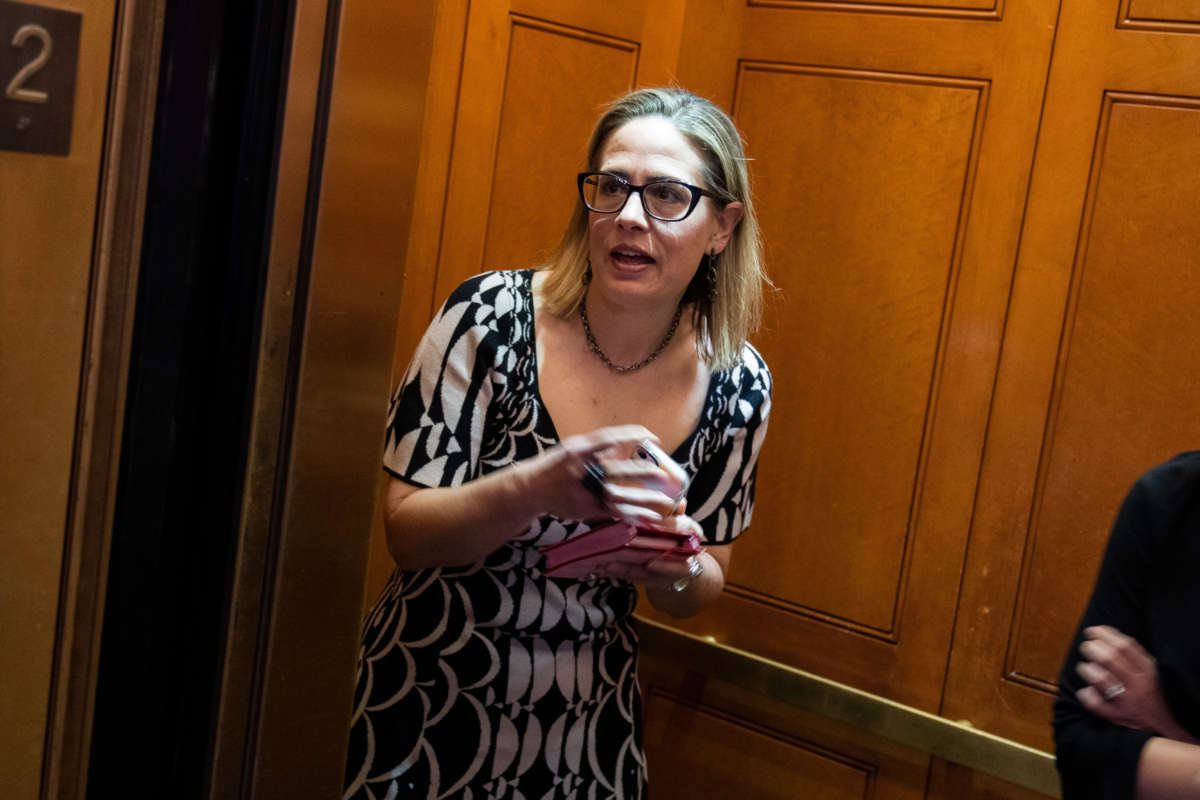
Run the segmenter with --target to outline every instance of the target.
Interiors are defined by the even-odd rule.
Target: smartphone
[[[661,475],[646,483],[647,488],[656,489],[673,498],[677,507],[681,504],[686,496],[690,481],[688,474],[674,459],[652,440],[647,439],[642,441],[633,452],[635,457],[652,463],[662,471]]]

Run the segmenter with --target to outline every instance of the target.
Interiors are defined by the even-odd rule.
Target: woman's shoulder
[[[452,291],[444,304],[444,308],[465,304],[493,307],[499,316],[524,306],[530,294],[534,270],[530,269],[521,270],[490,270],[472,276],[466,279]]]
[[[741,359],[740,366],[746,374],[764,381],[769,385],[771,381],[771,375],[770,370],[765,360],[759,352],[748,340],[743,345],[740,355]]]
[[[760,394],[769,398],[772,390],[772,374],[765,360],[753,345],[747,341],[743,344],[739,354],[739,359],[733,366],[713,373],[718,382],[724,384],[740,395],[753,394]]]
[[[769,412],[772,390],[772,375],[765,360],[753,345],[746,341],[739,352],[739,359],[733,366],[713,371],[713,388],[716,396],[721,398],[720,408],[732,416],[731,422],[736,426],[747,426],[753,419],[765,417]]]

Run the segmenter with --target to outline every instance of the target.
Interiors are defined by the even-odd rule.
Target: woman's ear
[[[744,205],[736,200],[725,205],[716,215],[717,228],[710,239],[708,251],[715,255],[723,251],[727,245],[730,238],[744,214]]]

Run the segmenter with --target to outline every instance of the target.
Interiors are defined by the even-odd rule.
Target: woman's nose
[[[618,225],[638,227],[644,227],[648,224],[642,201],[641,190],[630,192],[624,205],[617,215]]]

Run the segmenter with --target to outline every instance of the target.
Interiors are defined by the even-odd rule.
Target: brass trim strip
[[[639,647],[645,654],[686,664],[705,675],[735,685],[921,751],[1055,798],[1061,797],[1053,755],[977,729],[964,722],[956,722],[712,640],[699,637],[638,617]]]

